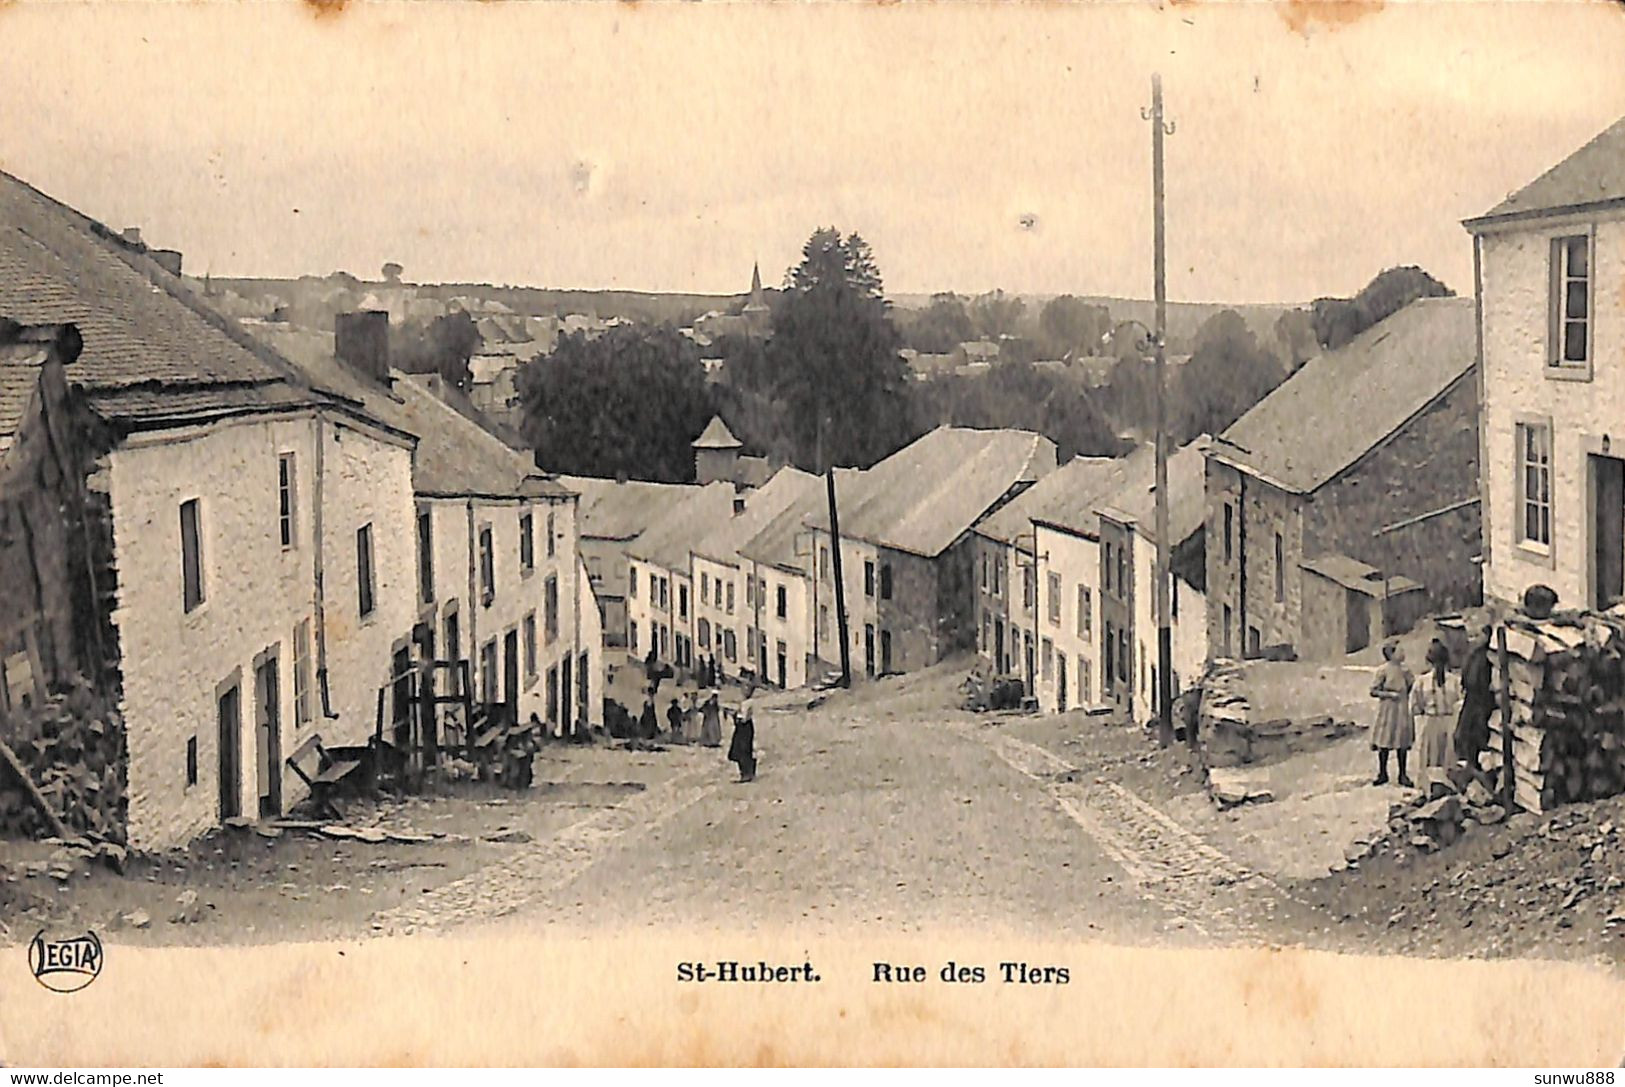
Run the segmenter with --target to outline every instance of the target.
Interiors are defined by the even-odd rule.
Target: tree
[[[802,261],[786,275],[786,288],[765,353],[775,398],[784,412],[783,422],[798,464],[817,470],[829,462],[867,467],[915,437],[907,391],[909,372],[900,355],[901,339],[884,296],[879,269],[866,242],[855,233],[844,236],[831,227],[815,231],[804,247]]]
[[[944,292],[933,295],[930,304],[924,309],[910,316],[904,333],[909,345],[920,352],[940,354],[950,352],[959,344],[974,338],[975,331],[964,300],[954,293]]]
[[[1176,443],[1182,446],[1201,434],[1220,434],[1284,380],[1286,373],[1280,362],[1261,345],[1240,314],[1233,310],[1223,310],[1209,318],[1196,333],[1194,355],[1181,369],[1177,379],[1169,384],[1173,386],[1167,418]]]
[[[439,316],[426,324],[414,322],[390,326],[390,350],[393,364],[404,371],[415,373],[437,373],[460,389],[467,391],[471,383],[469,359],[484,342],[473,319],[467,312],[459,311]]]
[[[1321,345],[1330,351],[1344,346],[1361,333],[1419,298],[1453,296],[1454,292],[1442,282],[1416,265],[1387,268],[1374,277],[1353,299],[1318,298],[1313,305],[1313,321],[1316,335]]]
[[[707,423],[714,408],[695,345],[671,328],[624,324],[591,339],[579,331],[560,338],[552,352],[521,369],[518,380],[522,411],[521,431],[543,468],[552,471],[608,477],[617,475],[668,482],[691,482],[694,477],[692,442]]]
[[[1024,361],[1001,365],[982,375],[951,375],[915,384],[918,417],[939,424],[986,428],[1017,428],[1042,434],[1054,441],[1063,460],[1076,455],[1115,456],[1125,451],[1126,444],[1117,435],[1088,390],[1067,374],[1047,370]]]
[[[971,303],[970,314],[976,333],[984,339],[997,340],[1000,336],[1016,334],[1026,304],[1020,297],[1006,295],[1003,290],[995,290],[976,297]]]
[[[404,269],[399,263],[391,262],[387,262],[382,266],[381,273],[383,279],[387,282],[393,284],[399,283]]]
[[[1282,313],[1277,319],[1273,329],[1277,354],[1287,368],[1289,373],[1295,372],[1307,361],[1319,353],[1320,345],[1316,335],[1312,311],[1302,309],[1293,309]]]
[[[1069,354],[1090,355],[1098,353],[1103,339],[1112,327],[1109,309],[1103,305],[1089,303],[1072,295],[1060,295],[1045,303],[1039,314],[1039,326],[1044,347],[1052,357],[1062,357]]]

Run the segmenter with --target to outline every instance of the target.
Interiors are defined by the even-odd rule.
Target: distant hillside
[[[1245,303],[1239,304],[1169,301],[1167,307],[1169,351],[1188,354],[1191,342],[1200,326],[1215,314],[1227,310],[1237,311],[1262,344],[1269,346],[1275,342],[1275,324],[1282,314],[1299,309],[1308,309],[1308,303]],[[1155,308],[1152,300],[1103,296],[1077,295],[1082,301],[1107,307],[1114,321],[1137,320],[1149,328],[1154,322]],[[1027,305],[1022,320],[1029,326],[1034,325],[1043,306],[1055,295],[1018,295]],[[901,308],[922,309],[929,305],[931,294],[904,294],[892,296],[893,303]],[[973,295],[960,295],[968,301]]]
[[[631,320],[684,325],[711,310],[727,310],[743,303],[747,294],[727,295],[671,294],[631,291],[556,289],[465,283],[415,284],[363,280],[353,289],[361,292],[411,286],[420,296],[444,298],[473,297],[499,302],[519,313],[534,315],[588,314],[603,319],[619,317]],[[249,298],[270,294],[294,304],[331,287],[331,280],[317,276],[294,279],[213,277],[211,284]]]

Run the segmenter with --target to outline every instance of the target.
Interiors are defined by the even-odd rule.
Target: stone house
[[[692,633],[697,656],[714,658],[725,675],[750,675],[782,687],[790,680],[789,656],[790,580],[777,571],[771,574],[741,553],[743,546],[819,486],[817,478],[792,467],[781,469],[762,488],[736,496],[734,516],[706,535],[692,551],[692,576],[696,592]],[[774,633],[767,633],[771,621]]]
[[[869,676],[925,668],[958,651],[973,649],[977,641],[976,593],[978,553],[972,530],[978,522],[1055,468],[1055,444],[1040,435],[1014,430],[980,430],[944,426],[934,430],[868,469],[837,493],[842,567],[853,669]],[[820,599],[834,599],[828,509],[821,509],[807,520],[815,538]],[[818,639],[820,661],[839,663],[838,632]]]
[[[652,649],[656,659],[682,669],[691,668],[695,662],[694,635],[697,598],[692,553],[704,538],[734,517],[736,494],[732,483],[720,482],[692,488],[663,516],[655,520],[627,546],[628,566],[627,598],[628,621],[628,650],[636,659],[645,659]],[[752,607],[749,598],[741,603],[746,612]]]
[[[1111,702],[1126,709],[1132,721],[1145,722],[1157,716],[1159,681],[1159,630],[1156,609],[1156,507],[1154,447],[1142,446],[1123,461],[1122,479],[1099,502],[1101,613],[1100,632],[1103,690]],[[1172,692],[1176,697],[1188,682],[1200,676],[1208,657],[1205,551],[1205,450],[1209,442],[1204,436],[1171,453],[1167,462],[1170,551],[1169,603]]]
[[[1035,522],[1042,519],[1050,506],[1065,502],[1073,490],[1086,489],[1109,474],[1113,461],[1109,458],[1077,458],[1032,485],[974,525],[972,545],[975,551],[976,580],[974,591],[978,654],[998,673],[1020,675],[1029,691],[1037,693],[1044,682],[1056,682],[1054,637],[1045,633],[1040,617],[1040,582],[1060,576],[1041,547],[1035,550]],[[1069,666],[1063,663],[1058,669],[1063,675]],[[1050,660],[1048,674],[1041,662]],[[1049,646],[1047,654],[1042,649],[1047,639]],[[1077,690],[1075,678],[1070,689]]]
[[[100,687],[120,712],[124,731],[128,842],[144,851],[178,845],[230,817],[285,811],[301,793],[283,759],[315,731],[332,744],[361,743],[373,729],[376,695],[389,681],[393,648],[412,628],[411,456],[416,439],[371,415],[360,403],[325,390],[208,308],[175,274],[100,225],[8,176],[0,174],[0,312],[22,323],[75,324],[84,347],[64,378],[90,447],[82,450],[92,527],[109,558],[92,587],[107,630]]]
[[[1625,405],[1625,180],[1625,119],[1621,119],[1580,149],[1484,215],[1465,224],[1473,236],[1479,299],[1479,329],[1484,588],[1487,597],[1513,602],[1535,583],[1552,587],[1565,607],[1611,607],[1625,595],[1625,440],[1616,451],[1612,439]]]
[[[1206,552],[1208,640],[1215,656],[1257,656],[1277,646],[1305,659],[1340,656],[1408,628],[1420,613],[1468,606],[1479,600],[1479,451],[1473,305],[1467,298],[1420,299],[1367,330],[1346,346],[1311,360],[1216,439],[1208,449]]]

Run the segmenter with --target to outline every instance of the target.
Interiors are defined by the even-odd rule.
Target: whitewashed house
[[[1608,607],[1625,598],[1625,123],[1625,118],[1482,216],[1464,224],[1473,235],[1478,299],[1482,545],[1485,596],[1514,602],[1533,584],[1551,586],[1565,607]]]
[[[625,547],[628,563],[626,599],[629,652],[637,659],[646,659],[652,651],[656,660],[681,668],[691,668],[695,661],[694,647],[696,595],[691,554],[703,538],[734,517],[736,495],[733,483],[715,482],[687,492]]]
[[[313,732],[336,745],[359,743],[372,731],[377,693],[389,680],[392,648],[412,626],[411,460],[414,440],[350,399],[327,392],[206,307],[171,270],[93,221],[5,175],[0,175],[0,312],[24,322],[70,322],[83,333],[83,351],[66,376],[89,415],[101,423],[101,458],[89,484],[107,509],[116,582],[99,584],[117,644],[105,648],[118,664],[108,695],[119,708],[126,736],[127,837],[131,846],[145,851],[176,846],[229,818],[282,812],[299,799],[299,783],[284,762]]]

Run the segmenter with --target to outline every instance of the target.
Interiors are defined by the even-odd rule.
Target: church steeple
[[[744,314],[750,316],[758,315],[765,316],[769,311],[762,286],[759,268],[759,261],[753,265],[752,283],[749,298],[743,309]]]

